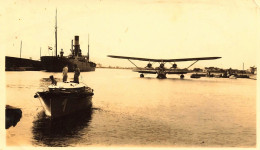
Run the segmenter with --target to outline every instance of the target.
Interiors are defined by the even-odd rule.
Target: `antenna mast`
[[[55,48],[56,54],[55,52],[57,58],[57,7],[56,9],[56,13],[55,26]]]

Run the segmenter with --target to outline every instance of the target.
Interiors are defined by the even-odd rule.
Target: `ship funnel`
[[[79,45],[79,36],[75,36],[75,46],[78,45]]]
[[[81,56],[81,52],[79,42],[79,36],[75,36],[75,41],[74,45],[75,51],[75,56]]]

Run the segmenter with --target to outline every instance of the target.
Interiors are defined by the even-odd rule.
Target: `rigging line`
[[[138,68],[140,68],[138,66],[133,63],[130,59],[128,59],[132,64]]]
[[[171,65],[175,64],[177,63],[173,62],[175,63],[169,62]]]
[[[162,61],[157,63],[159,63],[159,65],[162,64],[166,64],[168,62],[164,62]]]
[[[189,68],[197,62],[200,60],[197,60],[188,67],[187,66],[187,70]]]

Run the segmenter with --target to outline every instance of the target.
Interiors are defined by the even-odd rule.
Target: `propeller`
[[[152,64],[150,63],[148,63],[147,66],[147,68],[152,68]]]
[[[160,68],[164,68],[164,64],[162,62],[160,65]]]
[[[177,64],[174,63],[172,66],[172,68],[176,69],[177,68]]]

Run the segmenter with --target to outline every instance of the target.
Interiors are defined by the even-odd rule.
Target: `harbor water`
[[[15,127],[12,127],[6,130],[6,146],[65,146],[79,147],[92,146],[108,146],[119,147],[123,146],[146,147],[250,147],[256,147],[256,80],[246,79],[210,78],[191,79],[189,75],[185,75],[185,80],[180,80],[178,75],[168,75],[166,79],[158,79],[153,75],[148,75],[144,78],[139,78],[139,74],[135,73],[130,70],[118,69],[103,69],[97,68],[95,72],[81,72],[80,80],[89,86],[94,89],[93,103],[93,107],[91,111],[87,113],[82,113],[59,120],[53,121],[45,116],[40,101],[33,95],[38,91],[46,90],[46,87],[51,83],[48,79],[50,75],[54,75],[58,80],[62,80],[62,73],[53,73],[41,71],[13,72],[6,72],[6,104],[21,108],[22,112],[22,117]],[[68,73],[69,80],[73,80],[73,73]]]

